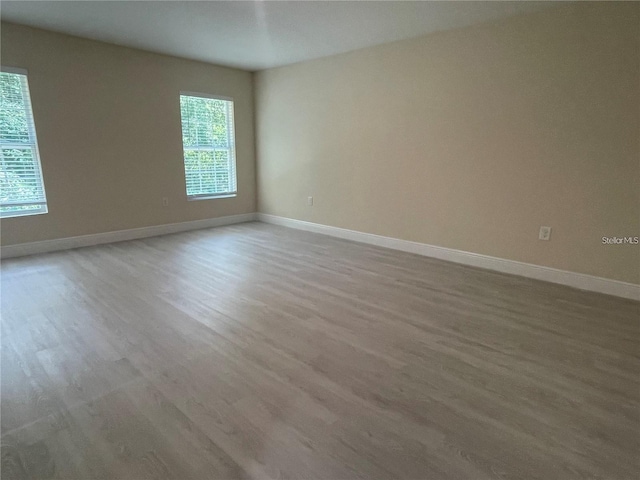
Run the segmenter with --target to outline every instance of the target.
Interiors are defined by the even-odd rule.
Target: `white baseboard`
[[[564,285],[580,289],[612,295],[635,300],[640,300],[640,285],[599,277],[489,256],[426,244],[335,227],[266,214],[257,213],[257,221],[298,229],[411,253],[467,265]]]
[[[640,285],[515,261],[447,248],[356,231],[261,213],[250,213],[237,215],[109,232],[13,245],[0,247],[0,258],[9,258],[136,239],[258,220],[263,222],[312,232],[416,254],[462,264],[526,277],[635,300],[640,300]]]
[[[250,213],[177,223],[145,227],[72,237],[4,246],[0,248],[0,258],[9,258],[96,245],[137,239],[187,231],[247,222],[256,220],[256,213]]]

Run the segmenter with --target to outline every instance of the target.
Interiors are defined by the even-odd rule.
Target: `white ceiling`
[[[121,45],[254,71],[321,57],[443,30],[462,27],[507,16],[539,10],[552,2],[506,1],[289,1],[235,1],[1,1],[1,20],[28,25]]]

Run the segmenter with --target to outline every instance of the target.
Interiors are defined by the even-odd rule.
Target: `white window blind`
[[[3,70],[0,74],[0,216],[5,217],[46,213],[47,209],[45,193],[41,170],[34,122],[26,74]]]
[[[232,195],[237,194],[234,125],[234,105],[232,100],[202,96],[195,94],[180,94],[183,145],[187,196],[192,199]]]

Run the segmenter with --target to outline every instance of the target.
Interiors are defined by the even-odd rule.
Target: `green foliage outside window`
[[[44,189],[40,172],[36,144],[25,75],[3,72],[0,75],[0,214],[6,216],[31,211],[46,211],[44,204]]]
[[[235,193],[235,171],[233,119],[233,105],[232,101],[210,98],[181,95],[180,100],[182,123],[182,131],[187,195],[192,196]]]

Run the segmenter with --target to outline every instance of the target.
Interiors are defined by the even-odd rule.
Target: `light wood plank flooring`
[[[640,303],[496,273],[265,224],[253,223],[2,261],[2,412],[2,479],[231,479],[235,478],[348,479],[637,479],[640,468]]]

